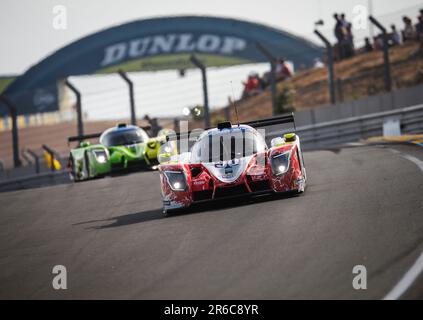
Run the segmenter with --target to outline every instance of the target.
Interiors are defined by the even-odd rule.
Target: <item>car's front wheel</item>
[[[89,158],[88,151],[85,151],[84,155],[84,159],[83,174],[85,180],[86,178],[86,180],[90,178],[90,173]]]
[[[75,162],[72,155],[70,155],[69,160],[68,166],[69,168],[69,176],[70,180],[74,182],[78,182],[79,180],[78,176],[77,175],[75,166]]]

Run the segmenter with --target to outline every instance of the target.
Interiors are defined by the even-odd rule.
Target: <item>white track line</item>
[[[402,157],[412,162],[417,165],[419,169],[423,172],[423,161],[417,158],[407,154],[405,154],[397,150],[393,149],[387,149],[390,151],[401,156]]]
[[[349,143],[345,143],[346,146],[363,146],[367,145],[365,143],[357,142],[351,142]]]
[[[423,161],[422,161],[419,159],[415,157],[405,154],[401,154],[402,157],[409,160],[410,161],[416,164],[423,173]]]
[[[423,252],[413,265],[401,279],[397,284],[382,300],[396,300],[400,298],[408,289],[418,277],[423,270]]]
[[[417,260],[390,292],[382,300],[397,300],[410,288],[413,283],[423,271],[423,251]],[[402,153],[397,150],[391,149],[387,149],[392,152],[399,155],[404,158],[412,162],[417,165],[419,169],[423,172],[423,161],[415,157]]]

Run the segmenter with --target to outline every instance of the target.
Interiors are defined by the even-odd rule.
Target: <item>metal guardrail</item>
[[[26,179],[33,179],[34,174],[42,176],[44,173],[49,172],[53,173],[66,171],[66,167],[63,164],[64,160],[59,153],[46,145],[42,145],[40,150],[25,149],[21,151],[21,156],[27,163],[27,164],[18,168],[2,168],[5,170],[0,170],[0,184],[9,182],[13,182],[13,180]]]
[[[25,154],[27,158],[31,157],[33,160],[34,161],[30,160],[31,162],[31,166],[33,161],[35,168],[35,173],[38,174],[40,173],[40,157],[37,153],[32,150],[28,148],[29,149],[24,150],[22,154],[23,158]]]
[[[311,125],[298,127],[296,131],[301,138],[302,145],[303,149],[316,149],[331,146],[335,146],[343,143],[352,142],[371,137],[383,135],[383,125],[385,120],[394,118],[400,121],[402,133],[423,133],[423,104],[416,106],[360,116]],[[36,175],[32,171],[22,175],[11,176],[7,175],[6,180],[0,179],[0,191],[27,187],[30,185],[56,183],[56,180],[69,182],[65,168],[57,172],[50,168],[51,172],[42,172],[36,169]],[[285,131],[275,126],[269,126],[266,131],[266,141],[281,135]],[[53,161],[60,158],[56,152],[46,146],[42,148],[49,153]],[[36,163],[40,157],[31,150],[25,150],[28,154],[32,156]],[[32,169],[23,167],[18,169]]]
[[[423,104],[389,111],[337,120],[313,125],[302,126],[297,128],[297,132],[301,138],[301,142],[304,149],[317,148],[338,145],[344,143],[356,141],[370,137],[383,135],[383,124],[386,119],[399,119],[402,133],[419,133],[423,132]],[[269,139],[281,135],[281,131],[273,130],[266,134],[266,138]]]
[[[55,171],[53,172],[50,171],[37,174],[32,174],[17,178],[13,178],[6,180],[0,180],[0,192],[27,189],[44,186],[67,183],[71,181],[68,176],[68,173],[65,171]]]

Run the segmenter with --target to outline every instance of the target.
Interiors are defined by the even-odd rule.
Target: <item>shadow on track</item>
[[[111,223],[104,225],[88,227],[89,230],[98,230],[118,227],[130,225],[163,219],[171,219],[180,216],[203,213],[209,211],[215,211],[246,206],[256,203],[267,202],[297,197],[301,195],[294,193],[285,193],[283,194],[270,194],[244,198],[236,198],[217,200],[214,202],[208,202],[196,204],[188,208],[184,209],[176,210],[167,215],[164,214],[161,208],[134,213],[117,216],[105,219],[92,220],[73,224],[73,226],[90,224],[95,223],[104,223],[111,222]]]
[[[170,217],[180,215],[193,214],[205,212],[210,211],[221,210],[233,208],[246,206],[257,203],[267,202],[290,198],[297,197],[300,195],[295,192],[288,192],[290,193],[275,194],[267,194],[251,196],[242,196],[226,199],[220,199],[209,202],[197,203],[186,209],[174,211],[169,214]]]
[[[156,220],[166,218],[163,214],[161,209],[156,209],[135,213],[118,216],[105,219],[92,220],[73,224],[73,226],[90,224],[100,222],[112,222],[109,224],[91,227],[86,228],[89,229],[103,229],[135,224]]]

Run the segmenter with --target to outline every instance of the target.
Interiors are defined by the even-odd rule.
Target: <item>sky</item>
[[[354,20],[357,5],[367,6],[371,1],[374,15],[386,23],[394,22],[401,26],[400,18],[402,14],[409,14],[414,19],[418,8],[423,6],[423,0],[265,0],[258,1],[240,0],[117,0],[0,0],[0,38],[2,42],[0,52],[0,75],[19,74],[51,53],[65,45],[82,37],[97,31],[134,20],[162,16],[192,14],[231,17],[265,24],[288,31],[318,43],[318,39],[313,34],[314,22],[320,19],[325,20],[325,25],[320,27],[325,34],[332,38],[333,16],[334,11],[346,13],[348,19]],[[237,83],[234,89],[238,96],[242,87],[239,82],[251,68],[261,72],[264,65],[241,67],[225,70],[216,70],[216,80],[211,81],[219,83],[219,79],[227,78],[226,72],[232,72],[233,83]],[[52,23],[54,15],[52,11],[55,5],[64,5],[67,10],[67,28],[63,30],[54,30]],[[160,72],[150,75],[150,83],[167,81],[171,84],[178,86],[178,76]],[[77,79],[77,85],[80,85],[82,90],[95,91],[95,79],[91,77],[87,79]],[[201,103],[201,93],[195,97],[179,100],[177,110],[187,105]],[[212,105],[217,106],[227,100],[228,93],[223,91],[210,101]],[[147,100],[157,99],[155,106],[145,103],[144,108],[154,113],[160,103],[160,90],[157,90],[157,97],[151,96]],[[369,34],[369,29],[356,31],[357,42]],[[117,79],[109,76],[107,84],[113,87],[118,85]],[[192,73],[191,82],[195,85],[197,73]],[[125,103],[125,94],[123,90],[120,102]],[[213,93],[213,84],[209,90]],[[116,89],[117,97],[120,91]],[[138,99],[143,99],[142,94]],[[91,110],[89,105],[86,110]],[[101,116],[101,112],[96,114]]]

